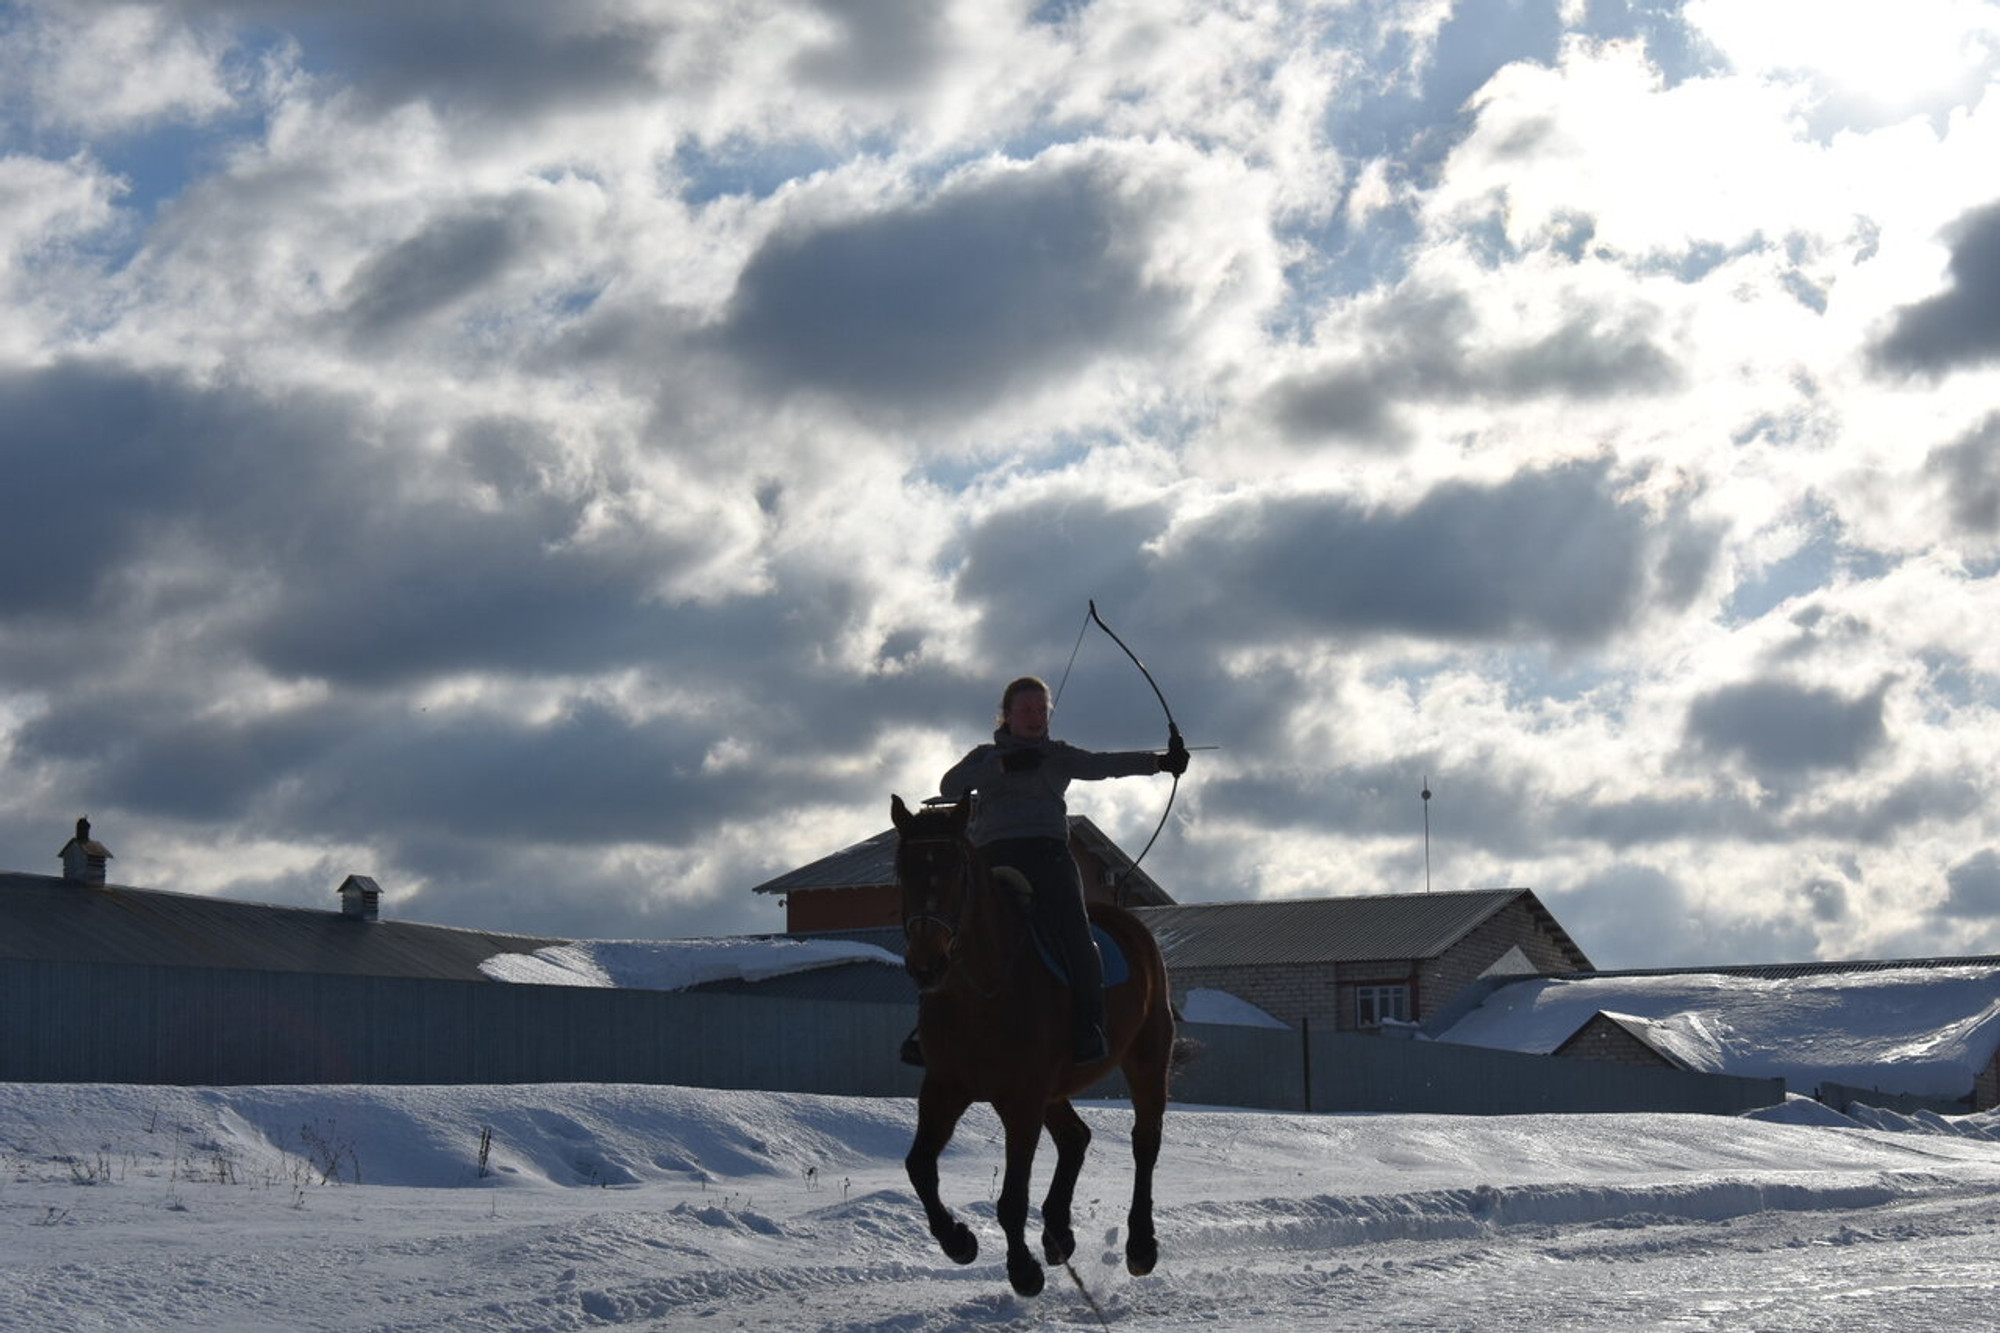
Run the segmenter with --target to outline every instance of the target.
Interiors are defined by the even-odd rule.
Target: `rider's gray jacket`
[[[945,774],[938,785],[941,795],[957,801],[973,790],[979,795],[968,832],[973,844],[983,846],[1008,838],[1047,837],[1067,843],[1068,831],[1065,792],[1071,781],[1142,775],[1159,772],[1159,757],[1151,751],[1093,752],[1053,739],[1030,742],[998,729],[992,743],[977,746]],[[1042,754],[1040,763],[1032,769],[1008,773],[1003,766],[1004,756],[1032,749]]]

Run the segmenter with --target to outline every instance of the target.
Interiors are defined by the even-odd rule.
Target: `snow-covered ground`
[[[1868,1129],[1797,1100],[1755,1118],[1306,1116],[1175,1108],[1158,1180],[1162,1266],[1148,1279],[1127,1277],[1119,1256],[1129,1180],[1128,1112],[1113,1104],[1085,1108],[1097,1137],[1079,1192],[1077,1283],[1061,1270],[1032,1302],[1008,1291],[992,1209],[1000,1157],[997,1122],[982,1110],[969,1115],[944,1163],[946,1197],[980,1233],[981,1258],[959,1269],[935,1251],[901,1171],[914,1111],[910,1102],[630,1086],[192,1089],[0,1084],[0,1329],[205,1329],[561,1330],[629,1327],[793,1330],[1132,1329],[1924,1329],[1992,1326],[1992,1260],[2000,1235],[2000,1120],[1878,1117]]]

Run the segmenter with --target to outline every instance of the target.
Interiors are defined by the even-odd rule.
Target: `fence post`
[[[1300,1023],[1302,1050],[1304,1109],[1307,1113],[1313,1112],[1312,1085],[1312,1052],[1310,1040],[1310,1019],[1306,1016],[1301,1016]]]

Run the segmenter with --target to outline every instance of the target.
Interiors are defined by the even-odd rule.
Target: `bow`
[[[1160,703],[1167,719],[1170,750],[1184,747],[1183,739],[1165,695],[1140,658],[1104,620],[1095,605],[1094,599],[1089,599],[1085,630],[1092,620],[1111,638],[1139,670]],[[1175,772],[1168,800],[1151,835],[1139,854],[1120,875],[1119,888],[1139,865],[1164,828],[1176,796],[1181,775]],[[1058,702],[1076,655],[1074,648],[1055,697]],[[1080,629],[1078,642],[1080,648],[1082,633]]]

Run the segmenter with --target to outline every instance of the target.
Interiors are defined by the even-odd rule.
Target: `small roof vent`
[[[64,869],[64,879],[72,882],[101,885],[107,880],[107,863],[113,854],[105,846],[91,839],[91,826],[87,817],[81,817],[76,821],[75,834],[59,853]]]
[[[370,877],[361,875],[349,875],[341,884],[337,891],[341,897],[343,915],[360,920],[372,921],[377,919],[381,891],[377,882]]]

